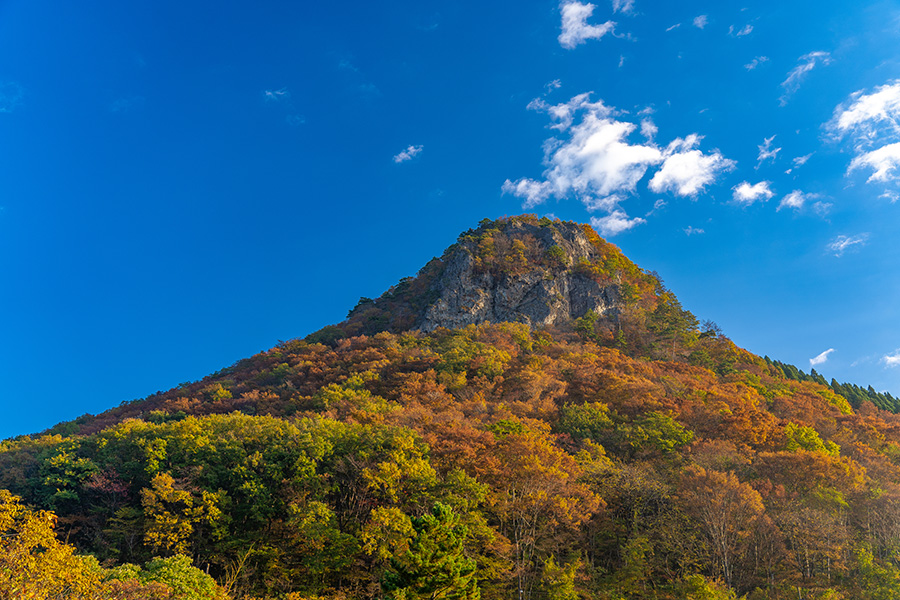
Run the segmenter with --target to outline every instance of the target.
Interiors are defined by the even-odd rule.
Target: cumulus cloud
[[[695,196],[716,179],[719,174],[734,169],[736,162],[726,158],[717,150],[710,154],[704,154],[696,148],[702,138],[694,133],[683,139],[678,138],[669,144],[664,153],[664,161],[662,166],[649,182],[649,189],[658,193],[669,191],[682,196]]]
[[[703,30],[708,23],[708,15],[699,15],[693,19],[693,26]]]
[[[562,48],[572,49],[590,39],[600,39],[607,34],[613,31],[616,23],[611,20],[599,25],[589,25],[586,20],[591,17],[596,6],[590,3],[585,4],[575,1],[562,3],[561,14],[562,19],[561,30],[558,40]]]
[[[774,196],[774,192],[770,188],[770,182],[764,181],[751,185],[746,180],[733,188],[733,198],[735,202],[745,205],[749,205],[760,200],[764,202],[770,199]]]
[[[548,199],[552,192],[552,187],[547,181],[538,181],[528,178],[522,178],[514,182],[508,179],[503,184],[501,189],[504,194],[510,194],[519,197],[523,199],[523,208],[531,208],[543,203]]]
[[[872,175],[868,178],[867,182],[887,182],[892,181],[895,177],[895,170],[900,164],[900,142],[889,144],[872,151],[856,156],[851,162],[848,169],[848,173],[863,168],[871,168],[873,171]]]
[[[862,90],[851,94],[849,100],[836,108],[834,117],[827,127],[840,136],[850,133],[860,142],[878,139],[886,133],[900,134],[900,80],[896,80],[878,88],[870,94],[865,94]]]
[[[744,68],[750,71],[754,70],[760,65],[770,60],[767,56],[756,56],[751,62],[744,65]]]
[[[827,249],[834,252],[836,257],[841,257],[847,250],[859,247],[865,244],[868,238],[868,232],[854,236],[839,235],[827,245]]]
[[[872,172],[867,181],[871,183],[875,182],[886,183],[898,180],[897,169],[900,164],[900,81],[896,80],[877,88],[869,94],[861,90],[851,94],[847,101],[837,107],[832,118],[825,126],[835,140],[840,140],[849,136],[855,156],[852,160],[847,171],[848,175],[854,171],[869,168]]]
[[[620,12],[625,14],[629,14],[633,12],[633,8],[634,0],[612,0],[612,4],[613,12]]]
[[[790,98],[798,89],[809,73],[818,65],[829,65],[832,61],[830,53],[822,51],[815,51],[802,56],[798,60],[798,65],[788,73],[787,78],[783,81],[781,85],[784,91],[779,100],[781,106],[785,106]]]
[[[900,366],[900,349],[895,350],[893,354],[888,354],[882,357],[882,362],[888,367],[895,367]]]
[[[604,217],[592,217],[590,221],[591,226],[598,230],[604,236],[610,237],[628,230],[638,225],[647,222],[642,218],[637,217],[630,219],[624,211],[620,210],[616,210]]]
[[[542,99],[534,99],[527,108],[546,113],[550,119],[550,127],[558,133],[544,143],[544,169],[541,179],[524,178],[504,181],[501,191],[521,198],[526,208],[534,207],[552,197],[559,199],[575,197],[591,211],[606,211],[610,218],[597,217],[600,228],[611,236],[643,221],[628,218],[619,205],[635,193],[639,184],[651,168],[659,168],[648,183],[649,189],[656,193],[669,192],[681,196],[694,196],[716,180],[719,174],[733,168],[735,163],[716,150],[705,154],[698,148],[702,138],[696,134],[674,140],[662,148],[652,139],[659,131],[649,118],[644,118],[639,127],[646,141],[633,143],[630,139],[637,130],[638,124],[622,119],[622,114],[586,93],[575,96],[567,102],[551,105]]]
[[[830,354],[836,350],[831,348],[810,359],[809,358],[810,367],[814,367],[825,363],[828,359]]]
[[[738,29],[733,25],[729,27],[729,35],[736,37],[742,37],[750,34],[753,30],[753,25],[748,24],[743,27],[744,28]]]
[[[393,161],[398,164],[412,160],[414,158],[422,152],[424,148],[422,145],[410,145],[404,150],[393,156]]]

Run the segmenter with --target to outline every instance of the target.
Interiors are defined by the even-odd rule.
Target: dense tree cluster
[[[116,579],[120,597],[153,584],[154,560],[187,560],[234,597],[467,598],[730,598],[734,593],[752,598],[879,598],[898,585],[896,557],[900,547],[900,418],[864,402],[855,411],[844,398],[817,382],[789,379],[771,363],[737,348],[712,325],[701,326],[671,298],[638,317],[652,325],[624,345],[620,335],[604,335],[593,321],[540,332],[512,323],[344,339],[330,346],[302,341],[288,342],[203,380],[37,436],[5,441],[0,452],[0,485],[36,508],[47,538],[53,512],[67,558],[75,551],[94,558],[61,561],[102,583],[109,573],[131,574],[128,584]],[[163,598],[172,584],[159,583],[158,595]]]

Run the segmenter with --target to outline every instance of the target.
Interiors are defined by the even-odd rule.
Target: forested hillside
[[[891,396],[857,397],[855,387],[831,384],[738,348],[712,323],[700,324],[656,275],[642,270],[588,228],[525,216],[488,222],[462,236],[458,245],[378,300],[363,300],[345,321],[302,340],[290,340],[197,382],[56,427],[45,434],[6,440],[0,450],[0,515],[7,535],[0,540],[0,590],[28,590],[34,598],[103,598],[478,599],[552,600],[599,599],[889,599],[900,595],[900,417],[883,409]],[[434,306],[449,293],[439,283],[462,251],[474,270],[511,289],[534,274],[578,283],[604,308],[563,320],[523,300],[527,322],[477,323],[425,332],[403,326],[437,317]],[[592,245],[576,260],[556,236],[575,241],[578,229]],[[568,313],[581,302],[570,282]],[[551,315],[552,323],[536,325],[534,315]],[[538,227],[556,229],[542,239]]]

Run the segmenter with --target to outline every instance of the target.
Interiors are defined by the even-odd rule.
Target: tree
[[[679,496],[686,512],[694,518],[707,538],[720,573],[728,587],[733,584],[738,560],[747,548],[759,521],[764,515],[764,507],[759,493],[746,483],[741,483],[733,473],[724,473],[692,466],[684,471]]]
[[[383,589],[392,600],[479,600],[480,596],[476,575],[477,565],[475,560],[465,555],[464,545],[468,534],[467,528],[459,524],[459,518],[447,505],[436,503],[432,513],[411,520],[413,533],[405,550],[390,559],[390,568],[383,579]]]

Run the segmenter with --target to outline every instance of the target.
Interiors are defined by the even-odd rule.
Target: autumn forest
[[[59,425],[44,433],[0,441],[0,596],[5,598],[327,600],[546,600],[893,599],[900,595],[900,402],[890,394],[831,380],[738,348],[715,323],[700,321],[681,304],[659,275],[643,270],[586,226],[526,216],[487,221],[461,235],[456,245],[377,299],[363,298],[345,321],[257,354],[196,382]],[[479,282],[558,281],[564,277],[603,292],[607,308],[544,324],[524,316],[517,322],[475,322],[457,327],[418,327],[436,314],[452,263],[461,256]],[[583,238],[587,245],[579,257],[571,252]]]

